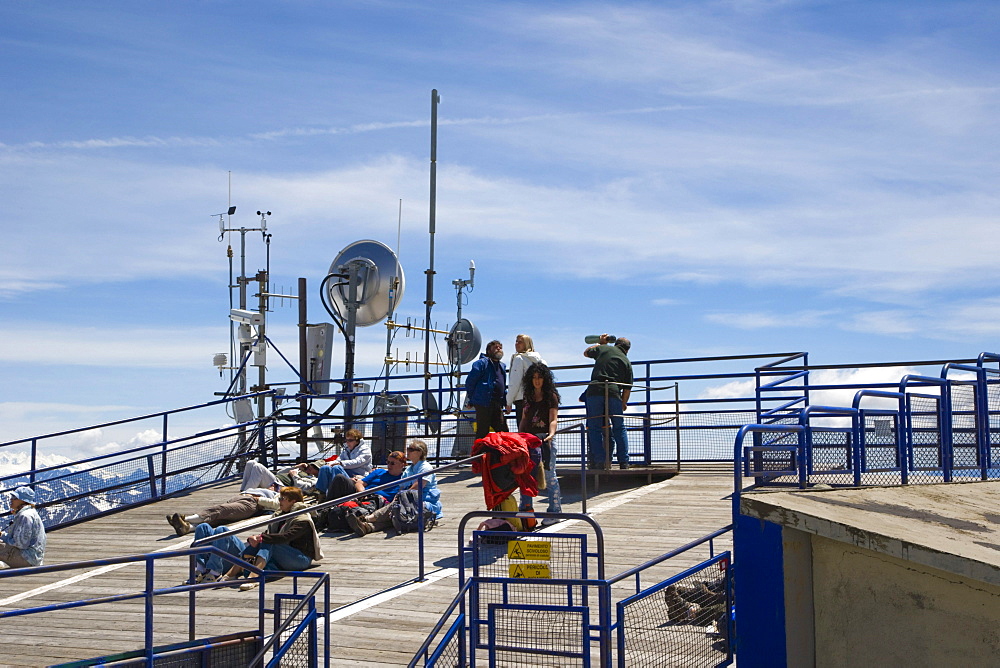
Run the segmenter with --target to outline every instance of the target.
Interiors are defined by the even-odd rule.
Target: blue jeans
[[[216,554],[200,554],[196,556],[196,561],[200,566],[199,570],[221,573],[231,565]],[[212,540],[211,545],[239,558],[247,546],[235,534],[224,538]],[[228,531],[229,527],[223,526],[212,528],[208,523],[200,523],[195,529],[194,537],[196,541]]]
[[[628,445],[622,412],[622,402],[620,398],[608,397],[606,407],[604,397],[597,395],[586,395],[585,402],[587,413],[588,459],[591,466],[602,465],[605,459],[604,427],[606,414],[611,416],[610,440],[615,444],[619,464],[628,463]]]
[[[301,551],[287,544],[261,543],[257,548],[248,546],[243,550],[244,559],[252,564],[254,557],[263,557],[266,561],[264,570],[301,571],[307,569],[312,563],[312,559]]]
[[[561,503],[562,497],[556,470],[556,448],[554,443],[550,441],[550,447],[548,467],[544,469],[544,473],[546,488],[542,490],[547,496],[548,504],[545,512],[556,513],[562,512],[562,507]],[[525,509],[525,504],[529,507],[533,507],[533,502],[531,497],[520,495],[520,500],[519,509]],[[548,434],[536,434],[541,439]]]

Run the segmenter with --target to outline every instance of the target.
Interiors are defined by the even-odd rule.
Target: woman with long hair
[[[523,412],[519,428],[521,432],[535,434],[542,442],[542,463],[548,500],[547,512],[561,513],[561,495],[556,468],[556,449],[554,441],[558,423],[558,410],[560,399],[551,370],[544,363],[533,363],[524,374],[522,393],[524,400]],[[551,524],[555,521],[546,519],[543,524]]]

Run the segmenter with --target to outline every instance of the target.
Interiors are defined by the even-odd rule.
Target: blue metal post
[[[425,527],[424,512],[423,490],[425,478],[422,474],[418,479],[418,484],[419,506],[420,511],[418,515],[418,552],[419,556],[418,573],[418,581],[423,582],[425,578],[424,547],[424,531]]]
[[[146,570],[146,589],[144,598],[145,616],[144,625],[145,629],[144,633],[146,657],[147,657],[147,666],[153,666],[154,645],[153,626],[153,601],[154,579],[153,575],[154,561],[148,554],[145,560]]]

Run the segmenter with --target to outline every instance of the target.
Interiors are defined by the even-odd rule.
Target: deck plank
[[[732,476],[724,471],[694,472],[651,483],[642,469],[602,477],[597,490],[589,483],[588,509],[604,531],[606,575],[617,574],[726,525],[731,521],[728,495],[732,490]],[[425,536],[428,576],[447,576],[421,585],[375,605],[334,612],[331,625],[332,665],[399,666],[407,663],[457,592],[457,527],[463,514],[484,507],[480,480],[467,469],[438,475],[447,518]],[[6,618],[0,626],[0,666],[39,666],[136,649],[143,645],[143,605],[140,601]],[[164,519],[167,512],[192,512],[233,495],[238,487],[233,482],[210,484],[171,498],[50,532],[46,560],[48,565],[187,547],[191,539],[176,537]],[[329,533],[321,537],[326,558],[318,568],[331,574],[331,607],[335,609],[417,576],[417,535],[372,534],[363,538]],[[145,575],[142,565],[132,565],[94,576],[92,568],[66,573],[43,574],[0,581],[0,610],[6,611],[39,605],[52,605],[84,598],[142,591]],[[196,624],[200,637],[256,628],[258,593],[224,588],[199,591]],[[159,596],[154,605],[156,644],[186,640],[188,626],[187,595]],[[187,575],[187,559],[161,559],[155,564],[155,582],[158,587],[177,586]],[[701,561],[708,555],[705,549],[653,569],[645,586]],[[578,474],[563,478],[564,511],[578,513],[581,507]],[[290,590],[287,579],[267,584],[268,593]],[[586,529],[582,522],[572,526],[558,525],[558,532],[576,533]],[[616,597],[627,595],[632,584],[616,585]],[[731,537],[718,541],[716,550],[730,549]],[[26,599],[4,604],[11,596],[28,593]],[[91,576],[68,584],[67,578],[85,573]],[[618,504],[626,495],[639,496],[635,500]],[[37,588],[57,585],[45,592]]]

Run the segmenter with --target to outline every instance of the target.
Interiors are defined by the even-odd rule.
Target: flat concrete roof
[[[895,557],[1000,586],[1000,481],[972,482],[838,489],[744,492],[740,501],[741,514],[812,534],[851,544]]]

